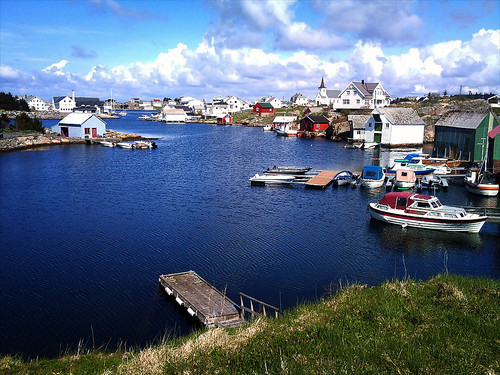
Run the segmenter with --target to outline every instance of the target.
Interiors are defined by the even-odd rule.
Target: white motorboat
[[[115,147],[116,145],[116,143],[108,141],[101,141],[100,144],[106,147]]]
[[[268,126],[264,126],[263,128],[263,131],[272,131],[273,129],[272,125]]]
[[[416,175],[414,171],[410,169],[397,169],[393,180],[393,183],[395,187],[402,190],[406,189],[410,189],[414,187],[416,182]]]
[[[377,220],[397,225],[445,231],[467,232],[478,233],[488,217],[466,212],[463,208],[442,205],[437,197],[409,192],[391,192],[386,194],[380,201],[368,203],[368,207],[371,217]]]
[[[121,148],[130,149],[134,149],[136,148],[135,143],[124,142],[120,142],[115,145]]]
[[[420,177],[424,175],[434,173],[435,169],[432,167],[419,163],[413,163],[406,159],[396,159],[393,166],[389,168],[389,167],[384,170],[385,174],[394,176],[397,170],[402,169],[409,169],[413,170],[416,175]]]
[[[274,166],[271,168],[267,168],[267,170],[263,172],[266,174],[292,174],[296,175],[300,174],[304,174],[312,169],[311,167],[307,167],[287,166]]]
[[[153,149],[157,148],[157,146],[156,142],[152,141],[151,142],[145,141],[135,141],[135,148],[140,149]]]
[[[422,188],[425,188],[431,190],[436,190],[442,188],[444,189],[442,190],[447,190],[449,185],[446,179],[447,178],[443,178],[440,176],[435,174],[431,174],[429,175],[425,175],[421,180],[421,184]]]
[[[137,120],[151,120],[151,117],[148,115],[142,115],[138,117]]]
[[[481,169],[475,168],[470,168],[464,178],[464,183],[467,190],[472,193],[477,195],[488,196],[494,196],[498,195],[499,189],[499,185],[493,181],[487,178],[484,173],[481,173]]]
[[[361,186],[368,189],[377,188],[383,186],[385,178],[385,175],[381,166],[364,166],[361,177]]]
[[[262,175],[256,174],[248,179],[252,185],[257,185],[280,184],[288,184],[292,183],[295,179],[295,177],[291,175],[281,174],[264,174]]]

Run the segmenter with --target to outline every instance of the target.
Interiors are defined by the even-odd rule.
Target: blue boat
[[[352,172],[347,170],[345,170],[336,174],[333,179],[333,186],[340,186],[349,184],[354,178],[354,176]]]
[[[382,167],[378,166],[364,166],[363,169],[361,179],[361,186],[368,188],[375,188],[383,186],[385,178],[385,174]]]
[[[383,171],[388,175],[396,175],[396,170],[401,169],[409,169],[414,171],[415,175],[419,177],[425,175],[434,173],[435,170],[436,169],[420,163],[416,163],[412,162],[407,159],[396,159],[393,166],[389,168],[389,167]]]

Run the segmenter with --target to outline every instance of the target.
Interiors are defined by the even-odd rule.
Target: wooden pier
[[[189,271],[175,274],[160,275],[159,280],[160,284],[165,290],[167,294],[175,298],[178,304],[187,308],[187,312],[194,317],[197,317],[206,327],[219,327],[236,326],[241,324],[245,321],[240,315],[237,304],[232,301],[223,293],[218,290],[198,275],[193,271]]]
[[[324,170],[320,172],[320,173],[313,177],[305,183],[305,187],[308,188],[324,189],[332,183],[333,179],[337,173],[341,172],[339,171]]]

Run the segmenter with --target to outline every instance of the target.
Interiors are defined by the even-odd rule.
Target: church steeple
[[[325,89],[326,87],[324,84],[324,78],[322,77],[321,83],[319,87],[317,88],[320,89]]]

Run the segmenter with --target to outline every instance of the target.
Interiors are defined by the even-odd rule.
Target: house
[[[274,108],[270,103],[266,103],[258,102],[253,107],[253,113],[258,113],[263,114],[265,115],[274,113]]]
[[[318,92],[315,99],[316,105],[321,106],[330,106],[330,105],[334,106],[337,102],[340,94],[340,90],[327,90],[326,85],[325,87],[323,76],[319,87],[318,88]]]
[[[73,97],[65,96],[61,96],[53,97],[52,100],[52,109],[56,111],[63,112],[72,112],[76,105],[74,90],[73,89],[72,96]]]
[[[106,123],[94,114],[78,113],[70,113],[65,117],[56,125],[52,127],[52,131],[61,134],[62,137],[89,138],[103,137],[106,133]]]
[[[498,126],[498,121],[490,111],[451,111],[437,121],[435,125],[434,144],[434,153],[439,157],[449,157],[476,162],[484,160],[488,145],[488,158],[491,160],[495,147],[500,147],[498,144],[486,143],[486,141],[493,142],[486,135]],[[493,143],[500,142],[495,136]]]
[[[228,113],[234,113],[243,111],[252,108],[252,104],[234,96],[227,96],[221,101],[226,104],[227,104],[228,108]],[[214,98],[214,104],[215,102],[216,98],[215,100]]]
[[[202,112],[205,106],[204,102],[198,99],[191,97],[181,97],[180,100],[180,104],[189,107],[192,112]]]
[[[214,102],[212,103],[205,103],[203,114],[206,118],[216,118],[220,116],[223,116],[229,113],[229,107],[226,103],[222,102]]]
[[[312,115],[308,114],[300,120],[300,131],[316,132],[325,131],[328,127],[330,122],[325,116],[321,115]]]
[[[497,108],[500,107],[500,96],[498,95],[493,95],[487,99],[488,104],[493,108]]]
[[[166,106],[162,109],[161,114],[161,121],[168,122],[175,122],[173,123],[185,122],[187,117],[188,117],[187,113],[181,108],[173,108],[169,106]]]
[[[373,109],[387,106],[391,103],[391,98],[380,83],[367,83],[363,80],[360,82],[352,82],[346,86],[346,88],[339,93],[338,99],[333,106],[336,109],[355,109],[368,108]]]
[[[37,111],[47,111],[51,109],[51,104],[43,100],[36,96],[30,95],[25,95],[23,98],[31,109],[33,109]]]
[[[103,102],[99,98],[91,97],[75,97],[75,92],[76,91],[72,90],[72,96],[63,96],[53,97],[52,102],[52,109],[56,111],[63,112],[71,112],[76,111],[88,113],[101,113],[103,108]]]
[[[309,99],[300,93],[298,91],[297,93],[293,95],[290,99],[290,101],[291,105],[296,106],[306,106],[310,104],[310,99]]]
[[[370,117],[370,115],[349,115],[347,116],[350,129],[351,137],[353,141],[358,141],[362,142],[365,141],[365,133],[366,123]]]
[[[232,116],[228,114],[220,116],[217,117],[217,124],[224,125],[228,125],[232,124]]]
[[[297,118],[296,116],[276,116],[274,120],[273,121],[273,130],[277,130],[286,131],[293,130],[295,126],[295,122]]]
[[[387,107],[385,108],[375,108],[370,117],[366,123],[365,132],[365,141],[371,143],[378,143],[388,145],[419,145],[423,144],[425,123],[418,115],[416,111],[410,108]]]
[[[268,97],[264,97],[260,100],[258,101],[261,103],[270,103],[273,107],[274,108],[283,108],[284,106],[283,102],[279,99],[275,97],[270,96]]]

